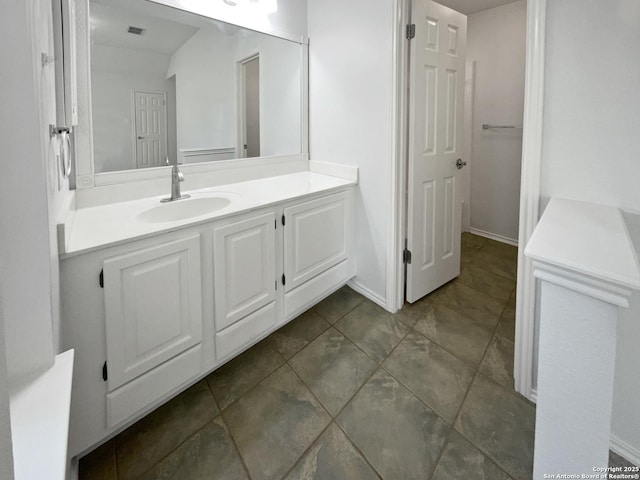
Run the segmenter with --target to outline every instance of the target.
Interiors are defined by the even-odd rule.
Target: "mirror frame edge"
[[[97,173],[94,170],[93,132],[92,119],[91,90],[90,37],[89,0],[75,0],[76,16],[76,45],[78,112],[78,124],[75,128],[75,151],[74,160],[76,189],[80,190],[125,183],[144,181],[167,177],[167,172],[171,167],[167,166],[138,170],[126,170]],[[305,163],[309,161],[309,41],[307,36],[294,35],[270,29],[258,29],[254,24],[250,27],[239,22],[231,22],[227,19],[215,18],[196,10],[187,10],[180,5],[180,0],[146,0],[156,3],[228,23],[247,29],[300,44],[301,67],[300,84],[301,99],[300,112],[300,126],[301,152],[296,154],[236,159],[181,165],[183,171],[191,174],[208,173],[236,168],[262,167],[289,162],[301,162]]]

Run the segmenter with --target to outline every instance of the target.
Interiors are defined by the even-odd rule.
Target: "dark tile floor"
[[[464,233],[462,244],[462,271],[459,278],[393,315],[345,287],[82,459],[79,478],[89,480],[170,479],[388,479],[527,479],[531,477],[535,418],[535,407],[513,390],[516,248]]]

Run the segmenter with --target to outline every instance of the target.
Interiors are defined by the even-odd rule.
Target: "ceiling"
[[[141,50],[170,55],[176,51],[201,28],[207,28],[215,25],[227,35],[233,35],[238,29],[234,26],[215,20],[143,0],[90,0],[91,40],[94,44]],[[128,33],[129,26],[145,28],[144,34],[139,36]]]
[[[118,7],[104,5],[92,2],[90,14],[91,26],[91,43],[140,50],[151,51],[167,55],[171,55],[185,43],[198,29],[194,27],[153,17],[134,11],[124,11]],[[145,28],[144,34],[139,36],[128,33],[129,26]]]
[[[476,13],[496,7],[512,3],[517,0],[435,0],[439,3],[453,9],[466,15],[470,15]]]

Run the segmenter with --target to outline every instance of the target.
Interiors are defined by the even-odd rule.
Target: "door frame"
[[[245,64],[257,58],[262,64],[261,53],[259,48],[251,50],[236,61],[236,87],[237,109],[236,113],[237,123],[236,146],[237,158],[247,158],[244,149],[244,143],[246,134],[245,111],[245,85],[244,68]],[[259,99],[260,115],[262,112],[261,81],[259,84]],[[259,75],[262,76],[262,67],[260,67]]]
[[[525,97],[523,131],[523,145],[520,202],[520,211],[517,288],[516,325],[514,368],[515,390],[535,403],[536,397],[534,377],[535,351],[535,321],[536,287],[532,263],[524,254],[524,249],[536,226],[539,218],[540,183],[543,129],[545,59],[546,0],[527,0]],[[391,42],[392,52],[392,121],[394,132],[392,146],[394,157],[389,174],[391,185],[391,217],[387,238],[388,244],[386,264],[388,274],[386,280],[387,309],[394,312],[402,308],[404,301],[405,269],[402,258],[407,221],[408,102],[409,43],[405,37],[405,29],[411,18],[411,0],[396,0],[392,6],[394,23]]]
[[[165,119],[165,123],[163,135],[163,140],[165,151],[168,157],[168,116],[167,93],[166,91],[156,91],[137,89],[132,89],[131,92],[132,127],[132,146],[133,150],[132,155],[132,166],[133,170],[138,170],[137,145],[137,128],[136,105],[135,97],[137,93],[147,93],[156,95],[163,94],[163,102]]]

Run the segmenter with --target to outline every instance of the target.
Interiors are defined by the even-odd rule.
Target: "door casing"
[[[527,0],[525,104],[523,126],[523,146],[520,203],[520,221],[518,242],[521,247],[518,251],[518,265],[514,377],[516,391],[535,402],[536,396],[533,368],[535,359],[534,335],[536,287],[531,260],[524,256],[524,249],[539,219],[541,149],[542,143],[544,91],[546,11],[547,0]],[[408,94],[407,90],[409,42],[406,38],[406,25],[411,24],[411,0],[396,0],[392,7],[394,21],[392,39],[393,98],[392,121],[395,132],[393,140],[394,161],[390,171],[391,191],[391,216],[388,233],[386,293],[387,291],[387,310],[394,312],[402,308],[404,301],[404,266],[402,256],[406,227],[407,206],[406,189],[407,180],[408,110]]]

